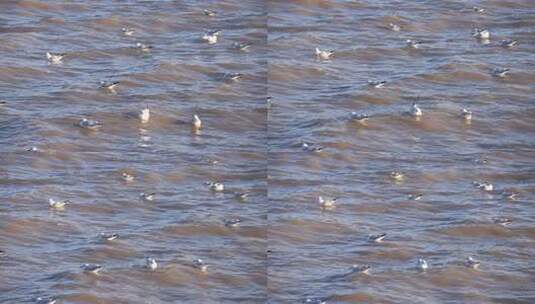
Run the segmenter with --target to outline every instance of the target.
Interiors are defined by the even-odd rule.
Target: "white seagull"
[[[46,52],[46,57],[48,61],[54,64],[58,64],[62,63],[63,58],[67,55],[64,53],[54,53]]]
[[[148,104],[145,108],[141,109],[138,116],[142,124],[143,123],[148,123],[150,119],[150,110],[148,106]]]
[[[222,30],[213,30],[215,31],[210,31],[205,33],[201,38],[209,44],[213,44],[217,43],[219,35],[220,35],[221,31]]]
[[[202,126],[202,122],[199,117],[198,115],[194,114],[192,118],[192,127],[195,129],[200,129]]]
[[[318,48],[316,48],[315,51],[316,56],[321,59],[324,60],[328,60],[334,54],[334,50],[321,50]]]

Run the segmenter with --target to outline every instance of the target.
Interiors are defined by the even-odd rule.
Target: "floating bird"
[[[207,41],[208,44],[213,44],[217,43],[218,38],[221,32],[221,30],[213,30],[215,31],[210,31],[205,33],[202,37],[203,41]]]
[[[0,257],[7,255],[6,254],[6,252],[2,250],[0,250]]]
[[[148,104],[145,108],[141,109],[138,116],[142,124],[143,123],[148,123],[150,119],[150,110],[148,106]]]
[[[100,236],[103,239],[107,241],[112,241],[118,238],[119,236],[119,234],[115,233],[101,233]]]
[[[466,121],[470,121],[472,118],[472,111],[471,111],[467,109],[463,108],[461,111],[460,116],[466,120]]]
[[[512,223],[512,220],[508,218],[503,217],[499,217],[494,219],[494,223],[505,227],[506,226]]]
[[[399,181],[403,180],[404,176],[405,175],[401,172],[397,171],[393,171],[390,173],[390,177],[395,180],[398,181]]]
[[[194,267],[202,271],[203,272],[207,272],[209,265],[208,265],[201,259],[197,259],[193,261],[193,263]]]
[[[103,268],[103,266],[96,264],[83,264],[81,267],[83,271],[87,273],[98,274]]]
[[[243,43],[235,42],[234,44],[233,42],[233,47],[238,50],[243,51],[247,51],[250,47],[253,44],[244,42]]]
[[[217,192],[222,192],[224,189],[224,184],[219,182],[206,182],[206,185],[208,185],[210,189],[211,190]]]
[[[48,61],[54,64],[58,64],[62,63],[63,58],[67,55],[64,53],[54,53],[46,52],[46,57]]]
[[[508,39],[506,40],[502,40],[500,43],[501,46],[505,48],[510,48],[516,45],[517,45],[517,40]]]
[[[334,54],[334,50],[321,50],[318,48],[316,48],[315,51],[316,56],[321,59],[324,60],[328,60]]]
[[[203,10],[203,11],[206,16],[208,16],[212,17],[216,16],[217,12],[212,10],[206,9]]]
[[[326,304],[328,303],[324,300],[319,298],[307,298],[302,302],[305,304]]]
[[[267,96],[266,99],[267,107],[268,109],[271,108],[272,102],[272,96]]]
[[[192,127],[195,129],[200,129],[202,126],[202,122],[198,116],[199,115],[194,114],[192,118]]]
[[[144,193],[144,192],[140,194],[140,198],[145,201],[153,201],[155,198],[156,193]]]
[[[420,109],[416,103],[413,103],[411,107],[410,112],[409,112],[411,116],[416,117],[421,117],[423,114],[422,110]]]
[[[325,198],[321,196],[318,196],[318,202],[321,206],[325,208],[329,208],[334,207],[335,204],[337,200],[337,198]]]
[[[368,121],[369,117],[369,115],[355,112],[351,112],[351,120],[358,122],[362,124],[364,124]]]
[[[302,149],[305,151],[314,152],[318,153],[323,151],[324,149],[324,147],[314,144],[309,144],[305,142],[303,142],[302,145]]]
[[[216,165],[220,162],[218,160],[209,158],[210,159],[206,159],[206,162],[211,165]]]
[[[123,35],[128,36],[132,36],[134,34],[134,30],[131,29],[126,27],[123,27],[121,30],[123,34]]]
[[[410,199],[416,201],[420,200],[423,196],[423,194],[422,193],[418,193],[416,194],[409,194],[408,197]]]
[[[505,78],[510,71],[510,69],[508,68],[494,68],[491,73],[493,76],[501,78]]]
[[[418,258],[417,265],[418,269],[422,271],[426,271],[428,268],[428,264],[426,260],[422,258]]]
[[[387,82],[385,81],[377,81],[369,80],[368,83],[368,85],[373,87],[376,88],[380,88],[384,87]]]
[[[146,268],[152,271],[156,270],[158,267],[158,265],[155,259],[150,257],[146,257],[146,263],[145,268]]]
[[[358,265],[352,265],[350,269],[350,274],[356,273],[360,273],[368,275],[371,268],[371,266],[367,265],[360,266]]]
[[[480,39],[481,39],[485,40],[490,39],[490,31],[486,29],[475,28],[473,32],[473,37]]]
[[[49,198],[49,204],[50,208],[52,208],[58,210],[62,210],[69,204],[71,204],[71,202],[70,200],[58,201],[53,200],[55,199]]]
[[[36,300],[37,304],[55,304],[57,303],[57,299],[53,297],[45,298],[41,297],[37,297]]]
[[[376,242],[374,243],[379,243],[383,242],[383,241],[387,234],[385,233],[380,233],[382,234],[373,235],[369,235],[368,239],[371,241]]]
[[[225,219],[224,222],[225,226],[230,227],[235,227],[239,226],[239,225],[242,221],[240,219],[234,218],[236,219]]]
[[[84,129],[95,130],[96,130],[102,127],[102,123],[96,120],[91,120],[84,118],[78,122],[78,126]]]
[[[250,195],[246,192],[236,192],[235,195],[236,198],[240,200],[245,201],[249,196]]]
[[[418,49],[422,43],[419,41],[408,39],[406,41],[406,46],[409,48],[414,49]]]
[[[38,148],[34,146],[33,146],[29,148],[25,151],[30,152],[40,152],[42,151]]]
[[[393,23],[389,23],[389,25],[388,25],[391,30],[397,32],[399,32],[401,29],[402,28],[398,25]]]
[[[135,178],[135,176],[126,172],[123,172],[121,176],[122,176],[123,180],[127,182],[132,182]]]
[[[137,47],[135,48],[137,48],[143,52],[149,52],[153,47],[150,45],[145,44],[143,43],[137,42],[135,46]]]
[[[115,90],[120,83],[119,81],[108,82],[106,81],[100,81],[100,88],[107,90],[111,92],[115,93]]]
[[[235,72],[228,72],[230,73],[225,73],[223,76],[223,80],[230,81],[236,81],[242,78],[243,76],[243,74]]]
[[[480,7],[475,6],[472,8],[474,12],[480,13],[484,13],[485,11],[485,9]]]
[[[487,192],[493,191],[493,184],[492,184],[488,182],[481,182],[483,183],[477,182],[473,182],[474,185],[478,188],[484,191],[488,191]]]
[[[469,268],[477,269],[480,266],[481,262],[474,259],[470,256],[469,255],[465,263],[465,266]]]

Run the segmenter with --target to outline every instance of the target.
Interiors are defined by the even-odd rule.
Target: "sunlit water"
[[[534,49],[535,3],[531,1],[257,1],[69,1],[0,1],[0,102],[0,204],[0,293],[0,303],[35,303],[38,297],[56,297],[60,303],[293,303],[322,299],[331,303],[535,303],[533,259],[535,255],[535,158]],[[83,116],[103,122],[99,131],[83,130],[75,125]],[[473,27],[486,27],[492,32],[489,43],[472,38]],[[218,43],[210,45],[200,39],[206,30],[222,29]],[[48,207],[48,198],[73,201],[62,211]],[[84,273],[80,266],[87,262],[104,266],[99,275]],[[320,208],[318,196],[339,197],[334,208]],[[330,61],[317,59],[314,48],[336,50]],[[61,64],[47,62],[45,52],[67,53]],[[348,273],[352,264],[372,266],[369,275]],[[121,81],[115,93],[100,89],[99,81]],[[151,111],[150,123],[142,124],[136,114],[148,104]],[[415,101],[425,114],[419,120],[406,115]],[[192,114],[200,115],[204,127],[197,133],[190,128]],[[213,193],[206,184],[209,180],[225,183],[224,193]],[[145,257],[155,257],[160,267],[153,272],[144,268]],[[498,66],[512,69],[505,79],[493,76],[490,72]],[[319,154],[301,149],[302,141],[325,147]],[[364,124],[348,119],[352,111],[371,116]],[[468,255],[482,262],[478,270],[463,266]],[[475,187],[473,182],[491,182],[495,189],[488,193]],[[430,268],[424,273],[415,268],[418,256],[426,259]],[[388,233],[383,243],[369,242],[368,234]],[[243,78],[234,82],[223,79],[226,72],[242,72]],[[198,257],[210,265],[206,273],[192,266]],[[471,123],[459,117],[462,107],[474,111]],[[504,39],[518,39],[518,45],[505,49],[498,44]],[[234,49],[233,42],[252,42],[247,52]],[[119,233],[117,240],[103,242],[99,233]],[[419,49],[405,48],[406,39],[423,41]],[[154,202],[140,199],[140,192],[157,192]],[[137,41],[154,46],[148,53],[134,47]],[[367,80],[387,80],[383,88],[370,87]],[[502,216],[513,221],[506,228],[493,222]],[[224,225],[227,219],[242,219],[238,228]],[[391,171],[402,171],[404,179],[397,181],[390,177]],[[136,177],[127,183],[121,177],[124,171]],[[234,192],[249,192],[247,200],[238,199]],[[205,16],[203,9],[216,10],[217,16]],[[124,36],[122,27],[132,28],[134,35]],[[421,200],[411,200],[408,195],[422,193]],[[389,23],[400,25],[400,32],[390,30]],[[473,5],[486,9],[482,14],[472,10]],[[266,96],[274,97],[268,110]]]

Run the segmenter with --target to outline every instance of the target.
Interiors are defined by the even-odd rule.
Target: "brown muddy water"
[[[529,0],[449,1],[236,1],[70,1],[0,0],[0,184],[0,303],[89,303],[535,303],[535,105],[533,98],[535,91],[535,2]],[[84,117],[102,122],[100,130],[86,130],[75,125]],[[217,43],[209,44],[200,39],[207,30],[222,30]],[[490,29],[490,41],[471,37],[474,27]],[[45,52],[67,53],[60,64],[47,61]],[[333,208],[323,208],[318,202],[318,196],[338,198]],[[49,207],[48,198],[71,201],[63,210]],[[148,104],[151,112],[150,122],[142,124],[137,113]],[[330,60],[316,57],[315,48],[336,50]],[[115,92],[99,88],[99,81],[120,81]],[[98,274],[84,272],[80,267],[86,263],[102,265]],[[204,126],[197,132],[190,127],[193,113],[200,117]],[[424,113],[419,119],[406,114],[416,102]],[[223,182],[226,190],[215,193],[205,182]],[[370,265],[369,275],[352,271],[351,265]],[[352,111],[370,116],[364,123],[350,119]],[[481,262],[477,270],[465,266],[468,255]],[[159,266],[154,270],[145,268],[145,257],[155,258]],[[493,68],[511,68],[505,77],[492,76]],[[205,272],[193,266],[198,257],[210,266]],[[382,243],[370,242],[369,235],[387,233]],[[302,142],[323,148],[320,153],[302,149]],[[418,257],[425,259],[430,267],[425,272],[417,268]],[[253,43],[246,51],[234,48],[235,41]],[[422,41],[418,49],[406,48],[406,39]],[[459,115],[464,107],[474,112],[470,122]],[[225,73],[243,73],[238,81],[225,80]],[[383,88],[368,86],[368,80],[386,80]],[[492,192],[477,188],[474,183],[492,183]],[[141,193],[157,193],[153,202],[139,198]],[[514,47],[501,47],[500,40],[518,40]],[[117,240],[104,240],[100,233],[118,233]],[[153,46],[147,52],[135,47],[138,42]],[[236,228],[225,223],[233,218],[243,221]],[[121,173],[133,174],[134,181],[123,181]],[[402,172],[403,178],[395,181],[390,172]],[[204,15],[203,8],[217,11],[215,16]],[[250,194],[245,200],[236,196],[236,191]],[[123,26],[133,30],[132,36],[122,33]],[[505,218],[512,222],[506,226],[496,222]],[[422,194],[418,201],[408,196]]]

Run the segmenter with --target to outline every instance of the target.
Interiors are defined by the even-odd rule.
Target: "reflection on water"
[[[73,2],[23,0],[0,2],[0,288],[0,303],[36,303],[38,298],[56,297],[60,303],[295,303],[325,300],[329,303],[533,303],[530,287],[533,279],[535,166],[533,86],[534,5],[533,1],[334,1],[312,0],[278,1],[135,1],[128,4],[110,1]],[[204,33],[221,29],[216,44],[202,40]],[[490,40],[472,37],[475,28],[489,28]],[[82,118],[102,122],[101,128],[80,128]],[[101,264],[98,274],[83,272],[82,264]],[[468,255],[481,262],[477,269],[465,267]],[[159,264],[153,271],[145,267],[148,256]],[[150,118],[140,121],[140,110],[150,108]],[[68,203],[64,206],[49,206],[49,198]],[[417,258],[424,258],[430,267],[423,272]],[[198,115],[203,125],[192,128],[193,115]],[[510,68],[504,77],[493,72],[495,68]],[[198,265],[197,258],[209,265],[206,273]],[[471,120],[461,114],[462,108],[472,111]],[[412,105],[416,103],[424,115],[415,115]],[[508,39],[519,41],[515,46],[502,45]],[[381,242],[369,236],[386,234]],[[101,82],[118,85],[101,88]]]

